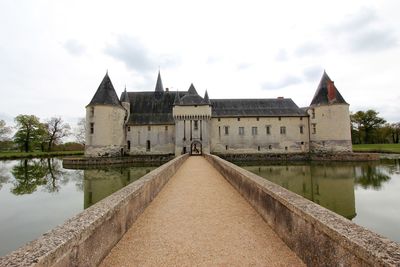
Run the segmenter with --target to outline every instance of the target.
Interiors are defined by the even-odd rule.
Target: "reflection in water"
[[[376,190],[377,190],[381,189],[382,185],[386,182],[390,180],[390,176],[386,175],[380,167],[379,169],[378,163],[372,164],[374,163],[371,163],[367,165],[362,165],[356,168],[356,173],[355,180],[358,185],[365,189],[372,188]]]
[[[96,203],[111,194],[122,188],[128,184],[140,178],[144,175],[148,173],[157,167],[136,167],[126,168],[120,167],[122,168],[102,169],[103,170],[98,169],[84,170],[84,207],[85,209]]]
[[[49,158],[45,159],[26,159],[22,160],[12,168],[11,173],[15,179],[13,183],[14,187],[10,191],[16,195],[30,194],[36,191],[39,186],[43,186],[44,190],[50,193],[58,192],[62,186],[67,184],[70,179],[79,181],[80,179],[75,175],[79,172],[69,173],[62,168],[60,160],[53,158]]]
[[[46,184],[47,182],[45,178],[46,173],[46,168],[42,165],[40,161],[33,160],[29,160],[25,159],[20,161],[18,165],[14,166],[11,172],[15,179],[14,184],[14,188],[12,188],[12,193],[17,195],[30,194],[37,190],[38,186]]]
[[[355,184],[359,184],[364,188],[380,189],[384,183],[390,181],[390,176],[386,175],[379,162],[358,163],[345,163],[313,164],[305,163],[301,165],[273,166],[246,166],[244,168],[277,184],[308,199],[341,215],[349,219],[353,219],[356,215],[354,190]],[[392,171],[395,172],[400,164],[396,163],[392,167]]]
[[[295,165],[291,166],[250,166],[244,168],[277,184],[339,214],[350,219],[354,218],[356,214],[355,209],[354,184],[354,169],[350,166],[345,166],[338,168],[330,166],[312,165]]]

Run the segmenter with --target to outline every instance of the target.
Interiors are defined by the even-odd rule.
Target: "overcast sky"
[[[301,107],[309,105],[325,69],[353,111],[375,109],[390,122],[400,122],[400,93],[399,89],[400,43],[400,0],[378,1],[358,0],[346,1],[250,1],[148,1],[61,1],[1,0],[0,8],[0,118],[10,122],[17,114],[33,114],[45,119],[57,115],[72,123],[85,115],[85,107],[90,101],[107,70],[119,96],[126,85],[128,91],[143,91],[154,90],[158,69],[160,68],[164,86],[174,90],[186,91],[192,82],[201,96],[207,88],[210,98],[274,98],[280,96],[291,98]]]

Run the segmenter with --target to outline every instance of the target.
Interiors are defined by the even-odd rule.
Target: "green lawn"
[[[386,153],[384,152],[391,153],[400,153],[400,144],[361,144],[357,145],[353,145],[353,151],[356,152],[375,152]]]
[[[64,151],[48,152],[44,152],[37,151],[33,152],[0,152],[0,159],[9,159],[26,158],[47,157],[59,156],[76,155],[82,155],[85,153],[82,151]]]

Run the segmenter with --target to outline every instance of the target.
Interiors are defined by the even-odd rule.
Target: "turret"
[[[349,104],[344,99],[334,84],[325,71],[324,72],[318,87],[309,107],[308,112],[310,116],[309,124],[310,130],[310,152],[351,152],[352,148],[350,124]]]
[[[117,95],[107,72],[97,90],[90,103],[86,107],[86,137],[85,156],[90,157],[105,157],[118,156],[123,154],[124,126],[124,121],[126,114],[126,110],[122,105]]]
[[[129,120],[130,112],[130,99],[125,87],[124,91],[121,96],[120,101],[122,106],[125,108],[126,112],[126,116],[124,121],[125,123]]]

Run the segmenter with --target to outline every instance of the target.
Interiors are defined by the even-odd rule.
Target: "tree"
[[[86,126],[86,122],[85,118],[80,118],[77,124],[77,126],[74,130],[74,134],[77,142],[83,145],[85,144],[85,140]]]
[[[43,136],[45,132],[43,124],[40,123],[39,118],[33,115],[18,115],[15,119],[17,129],[18,129],[14,136],[14,142],[20,146],[21,150],[27,152],[31,151],[34,146],[40,144],[43,139]]]
[[[354,114],[351,115],[351,121],[353,125],[354,129],[358,130],[361,139],[362,136],[363,138],[364,143],[369,143],[373,141],[372,138],[374,131],[386,122],[383,118],[379,117],[378,116],[379,113],[374,110],[370,109],[365,112],[363,111],[359,111]]]
[[[5,122],[4,120],[0,120],[0,141],[5,141],[7,138],[8,134],[12,133],[11,132],[11,127],[7,127]]]
[[[61,117],[52,117],[51,119],[47,120],[45,124],[44,123],[47,134],[48,151],[51,151],[53,145],[60,141],[62,138],[68,136],[70,133],[71,126],[67,123],[64,123]]]
[[[400,141],[400,122],[396,123],[394,123],[390,125],[391,129],[391,131],[392,139],[393,143],[399,143]]]

